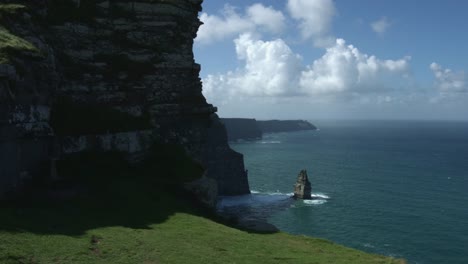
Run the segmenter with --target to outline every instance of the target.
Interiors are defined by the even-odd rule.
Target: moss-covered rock
[[[0,19],[7,16],[15,15],[17,14],[27,8],[25,7],[27,6],[20,4],[0,4]]]
[[[38,55],[41,51],[31,43],[20,37],[13,34],[8,30],[0,25],[0,64],[5,64],[10,62],[13,56],[20,56],[28,53],[32,53]]]

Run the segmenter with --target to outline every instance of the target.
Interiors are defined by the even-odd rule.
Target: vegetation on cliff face
[[[2,17],[6,15],[10,15],[18,13],[17,12],[26,8],[24,5],[18,4],[0,4],[0,17]]]
[[[14,19],[14,16],[17,16],[28,8],[26,6],[19,4],[0,4],[0,64],[10,63],[11,57],[21,55],[22,53],[29,52],[35,54],[37,54],[41,51],[31,43],[24,39],[18,36],[11,33],[8,29],[4,27],[4,20],[9,19]]]
[[[34,45],[27,41],[22,38],[12,34],[6,29],[0,25],[0,64],[4,64],[9,62],[11,57],[23,52],[27,52],[38,53],[39,51]],[[0,8],[0,12],[2,11]]]

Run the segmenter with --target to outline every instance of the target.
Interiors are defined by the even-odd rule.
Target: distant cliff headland
[[[294,131],[309,130],[315,130],[317,129],[314,125],[307,121],[303,120],[260,120],[245,118],[221,118],[221,122],[225,125],[228,135],[228,141],[244,140],[248,140],[261,139],[264,133],[290,132]]]

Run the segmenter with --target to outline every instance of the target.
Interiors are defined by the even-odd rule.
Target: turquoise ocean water
[[[244,154],[252,195],[223,199],[220,203],[221,208],[242,207],[258,217],[263,217],[284,231],[296,234],[304,234],[328,239],[340,244],[370,252],[405,258],[411,263],[468,263],[468,123],[449,122],[401,121],[329,121],[315,123],[320,130],[270,134],[258,141],[230,143],[233,148]],[[292,191],[297,175],[301,169],[307,169],[316,200],[306,201],[292,201],[287,197]]]

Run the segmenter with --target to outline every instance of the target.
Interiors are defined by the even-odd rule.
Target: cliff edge
[[[55,180],[55,162],[70,154],[88,151],[117,151],[125,153],[129,160],[138,160],[147,155],[154,143],[173,144],[181,145],[190,156],[205,167],[204,177],[187,185],[207,203],[212,205],[218,195],[232,195],[248,193],[249,188],[242,155],[230,149],[227,143],[226,131],[216,114],[217,108],[206,102],[201,92],[200,65],[195,63],[192,49],[197,30],[201,23],[197,17],[203,0],[137,0],[133,1],[69,0],[39,0],[35,1],[3,0],[0,5],[0,165],[0,197],[21,191],[29,182]]]

